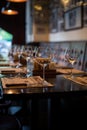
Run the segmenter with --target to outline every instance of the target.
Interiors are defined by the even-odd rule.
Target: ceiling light
[[[6,5],[6,7],[4,7],[1,9],[1,13],[7,15],[17,15],[18,13],[18,11],[14,9],[13,10],[9,1]]]
[[[27,0],[8,0],[6,1],[13,2],[19,3],[23,2],[27,2]]]

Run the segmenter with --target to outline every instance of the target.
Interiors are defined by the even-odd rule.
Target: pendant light
[[[1,13],[7,15],[17,15],[18,13],[19,12],[11,7],[11,3],[9,2],[8,1],[5,8],[4,6],[1,10]]]
[[[13,2],[19,3],[26,2],[27,2],[27,0],[8,0],[6,1]]]

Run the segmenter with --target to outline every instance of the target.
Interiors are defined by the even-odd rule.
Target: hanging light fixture
[[[5,8],[4,6],[1,10],[1,13],[7,15],[17,15],[18,13],[18,11],[14,9],[12,9],[10,1],[9,3],[8,1]]]
[[[27,2],[27,0],[8,0],[6,1],[13,2],[19,3],[26,2]]]

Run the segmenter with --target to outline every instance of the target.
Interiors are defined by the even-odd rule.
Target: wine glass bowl
[[[67,61],[72,65],[74,65],[75,61],[76,63],[77,58],[70,55],[69,55],[67,56],[66,57]]]
[[[79,52],[77,50],[75,53],[71,51],[66,51],[65,58],[70,65],[71,63],[71,75],[69,76],[73,77],[73,71],[72,73],[73,68],[79,57]]]
[[[16,54],[17,60],[18,64],[17,62],[16,68],[20,69],[21,66],[22,68],[21,59],[23,51],[23,48],[19,47],[18,48]],[[22,77],[21,72],[17,72],[19,73],[15,76],[17,77],[21,77],[21,75]]]
[[[27,72],[26,77],[34,76],[33,75],[34,63],[33,58],[31,57],[26,57],[27,65]]]

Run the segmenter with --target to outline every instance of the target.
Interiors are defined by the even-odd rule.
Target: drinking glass
[[[22,66],[21,62],[22,52],[23,54],[23,49],[19,47],[18,48],[18,49],[16,53],[18,56],[18,63],[16,67],[16,68],[20,68]],[[21,77],[22,76],[20,72],[17,74],[17,77]]]
[[[65,59],[66,57],[67,62],[71,64],[71,72],[70,77],[73,77],[73,73],[72,70],[74,66],[74,65],[77,61],[79,56],[79,52],[77,51],[73,52],[69,50],[68,49],[65,55]]]
[[[19,59],[18,63],[18,67],[21,67],[21,61],[20,60],[22,55],[22,51],[19,51],[18,54],[18,61]]]
[[[14,59],[13,56],[13,51],[15,51],[11,48],[9,51],[8,58],[10,65],[12,64]]]
[[[50,48],[43,47],[39,47],[38,52],[38,57],[35,58],[35,60],[37,63],[38,64],[41,66],[42,66],[43,70],[43,85],[46,85],[45,78],[45,72],[46,66],[48,66],[51,61],[50,52]]]
[[[33,72],[34,66],[33,58],[31,57],[26,57],[27,65],[27,72],[26,77],[28,77],[33,76]]]
[[[45,69],[48,64],[49,66],[50,60],[50,58],[44,58],[46,59],[42,58],[36,58],[35,60],[41,67],[42,65],[43,71],[43,85],[45,82]]]
[[[0,83],[0,99],[4,98],[3,97],[3,89]]]

